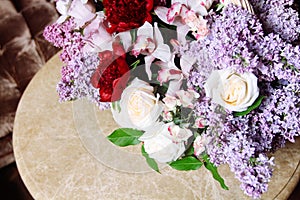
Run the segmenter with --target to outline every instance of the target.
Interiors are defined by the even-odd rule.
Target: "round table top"
[[[56,85],[60,78],[60,71],[62,64],[59,59],[57,54],[41,69],[31,81],[23,95],[18,107],[15,120],[13,143],[16,162],[21,176],[29,191],[35,199],[217,199],[221,200],[242,199],[250,199],[240,190],[238,181],[227,165],[219,166],[219,172],[225,180],[230,189],[225,192],[204,167],[194,171],[183,172],[174,170],[166,166],[161,169],[161,174],[147,170],[134,170],[139,168],[144,169],[144,164],[133,164],[145,161],[139,153],[134,153],[134,148],[124,149],[114,146],[118,151],[102,150],[107,141],[99,136],[107,135],[112,129],[116,128],[109,113],[93,109],[92,110],[96,117],[86,118],[86,122],[82,121],[86,110],[93,108],[88,106],[83,109],[79,110],[81,104],[87,105],[83,101],[59,103],[56,91]],[[274,153],[276,166],[267,192],[263,194],[262,199],[287,199],[299,181],[300,171],[299,163],[300,157],[300,141],[298,138],[295,145],[288,143],[286,147]],[[101,151],[106,158],[96,155]],[[129,160],[123,157],[123,154],[129,156]],[[78,117],[78,112],[84,113]]]

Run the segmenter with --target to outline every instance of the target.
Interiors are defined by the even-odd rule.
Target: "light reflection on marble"
[[[121,164],[113,160],[114,166],[101,162],[95,153],[100,150],[96,147],[104,141],[96,139],[92,140],[88,135],[84,139],[78,125],[78,118],[73,116],[75,107],[73,103],[59,103],[56,91],[56,85],[60,77],[60,69],[62,65],[56,55],[43,68],[34,78],[26,90],[19,105],[15,122],[13,142],[17,165],[24,182],[35,199],[210,199],[214,200],[249,199],[239,188],[239,183],[227,166],[221,166],[219,170],[230,189],[229,191],[222,190],[218,184],[204,168],[195,171],[181,172],[165,167],[161,170],[161,174],[150,172],[145,168],[142,156],[136,167],[148,172],[133,173],[129,171],[116,169]],[[262,199],[287,199],[289,195],[299,180],[300,140],[298,139],[295,144],[288,144],[286,148],[275,153],[276,165],[273,178],[269,185],[269,191],[263,195]],[[94,108],[93,112],[97,123],[84,133],[88,134],[92,129],[97,133],[99,126],[105,135],[115,128],[109,113],[104,114]],[[119,150],[136,156],[141,156],[139,147],[124,149]],[[134,167],[128,160],[127,170]],[[108,155],[114,157],[118,155]]]

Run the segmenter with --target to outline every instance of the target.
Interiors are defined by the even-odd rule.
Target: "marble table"
[[[15,120],[13,143],[16,162],[23,181],[32,195],[36,199],[159,199],[216,199],[220,200],[249,199],[239,188],[239,183],[227,166],[221,166],[219,170],[230,189],[229,191],[222,190],[219,185],[203,167],[196,171],[182,172],[176,171],[162,165],[161,174],[151,171],[145,164],[144,158],[139,153],[139,147],[121,148],[113,146],[104,137],[117,127],[112,120],[109,112],[100,111],[86,101],[82,101],[59,103],[56,91],[56,85],[60,78],[60,69],[62,65],[57,54],[34,77],[25,91],[19,104]],[[287,144],[287,147],[275,153],[276,163],[273,177],[270,183],[268,192],[263,195],[261,199],[277,199],[282,200],[287,199],[299,180],[300,174],[299,162],[300,158],[300,140],[298,139],[295,144]]]

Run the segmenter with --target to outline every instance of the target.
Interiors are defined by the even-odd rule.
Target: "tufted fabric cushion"
[[[12,135],[14,118],[18,103],[27,85],[37,71],[44,65],[46,61],[54,55],[58,50],[51,45],[44,39],[42,34],[45,26],[55,21],[58,17],[58,16],[53,3],[49,0],[1,0],[0,7],[0,12],[1,16],[0,21],[0,168],[14,161],[12,147]]]

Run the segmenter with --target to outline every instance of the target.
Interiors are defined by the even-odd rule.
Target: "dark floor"
[[[3,200],[33,200],[32,196],[29,193],[21,179],[19,174],[15,163],[13,163],[1,169],[0,170],[0,199]],[[300,184],[298,184],[294,192],[293,192],[288,200],[300,200]]]
[[[0,170],[0,199],[3,200],[33,200],[32,196],[31,196],[20,177],[15,163],[13,163],[1,169]]]

